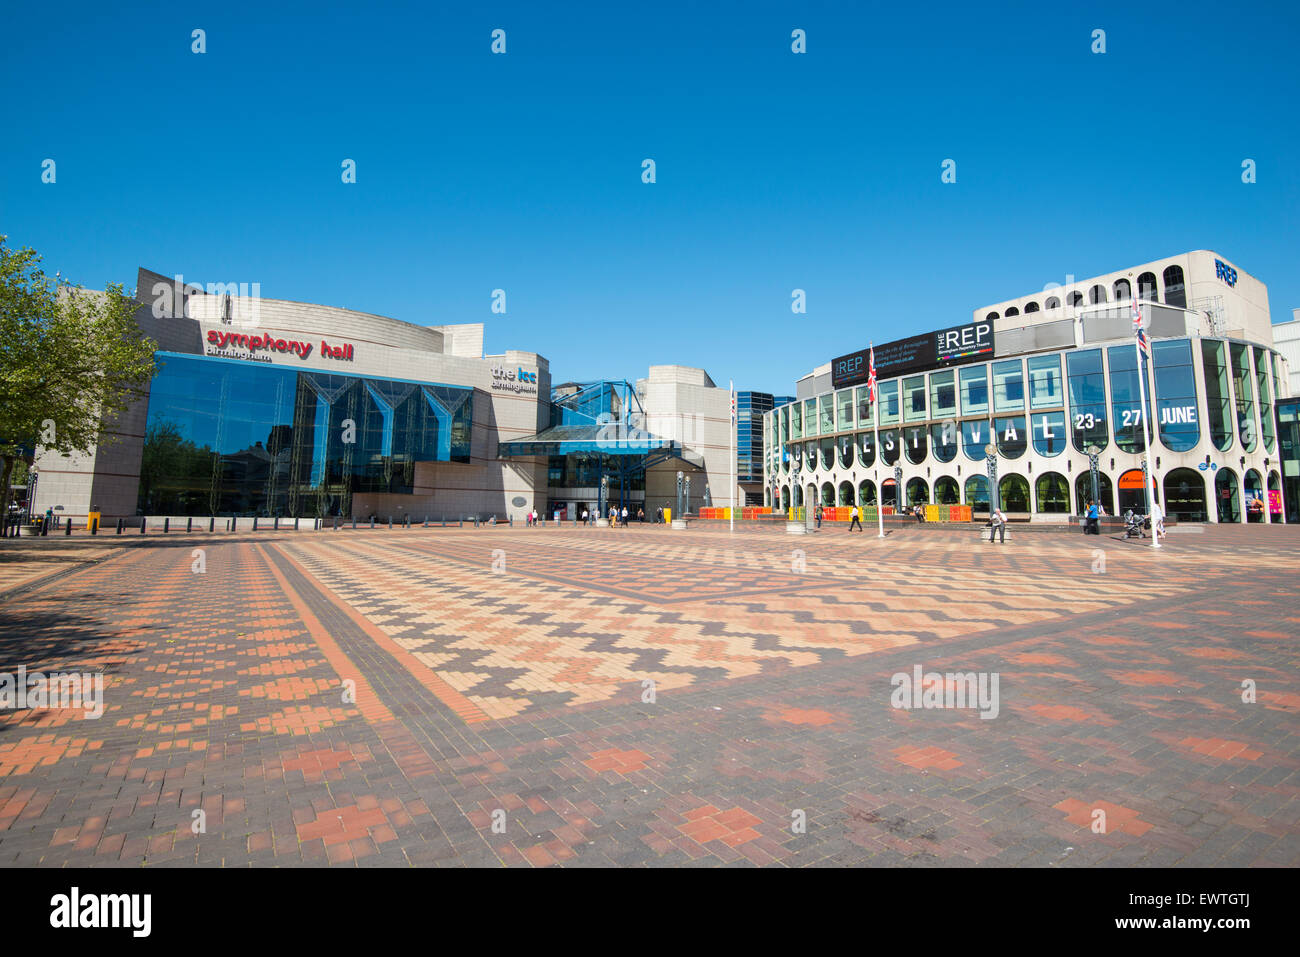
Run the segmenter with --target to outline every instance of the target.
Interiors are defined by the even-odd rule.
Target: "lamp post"
[[[1086,450],[1089,460],[1089,464],[1091,479],[1091,499],[1099,504],[1099,458],[1103,451],[1095,444],[1089,446]]]
[[[894,474],[896,485],[896,510],[900,515],[902,512],[903,499],[902,476],[902,470],[900,465],[894,466]]]
[[[676,507],[674,514],[674,519],[680,519],[682,506],[683,474],[680,470],[676,474],[676,488],[677,492]]]
[[[684,510],[682,514],[683,520],[689,514],[690,504],[690,477],[686,476],[684,480],[684,496],[685,494]]]
[[[997,482],[997,448],[993,443],[989,443],[984,449],[986,457],[989,486],[989,497],[990,517],[994,511],[1000,507],[1000,497]]]

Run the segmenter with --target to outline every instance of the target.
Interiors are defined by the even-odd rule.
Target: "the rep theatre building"
[[[1168,515],[1182,522],[1284,521],[1283,478],[1274,406],[1289,395],[1287,365],[1274,347],[1265,285],[1213,251],[1195,251],[976,309],[969,322],[874,346],[880,398],[878,433],[868,394],[868,349],[864,347],[836,358],[797,381],[797,399],[766,415],[766,505],[970,504],[977,512],[990,507],[990,474],[995,476],[997,501],[1010,516],[1063,523],[1092,497],[1091,461],[1096,460],[1099,500],[1108,514],[1147,510],[1144,468],[1153,474],[1156,495]],[[1135,295],[1145,318],[1153,355],[1139,370],[1130,311]],[[1143,429],[1148,418],[1155,426],[1154,448],[1147,450]],[[1146,408],[1140,400],[1139,374],[1145,377]]]
[[[112,438],[87,456],[39,455],[35,511],[58,507],[60,515],[78,518],[97,510],[105,523],[136,516],[227,516],[424,518],[522,515],[526,509],[545,506],[546,459],[500,459],[498,444],[537,432],[549,422],[550,376],[548,360],[530,351],[484,356],[481,323],[427,327],[340,308],[214,292],[142,269],[139,273],[137,323],[157,344],[155,376],[120,419],[105,426]]]

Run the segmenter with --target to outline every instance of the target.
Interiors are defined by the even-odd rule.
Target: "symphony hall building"
[[[347,309],[221,292],[141,269],[138,277],[136,322],[156,344],[156,374],[118,420],[104,424],[110,439],[83,457],[39,452],[34,511],[56,508],[59,515],[78,518],[98,510],[104,523],[137,516],[261,516],[283,518],[406,518],[520,515],[546,503],[546,459],[535,457],[500,458],[499,444],[535,433],[549,423],[551,386],[548,359],[530,351],[484,356],[482,324],[422,326]]]
[[[868,395],[867,348],[841,356],[797,380],[796,400],[765,414],[765,505],[825,505],[966,504],[987,512],[991,491],[1011,518],[1065,523],[1092,495],[1089,449],[1097,456],[1099,497],[1107,515],[1146,510],[1144,468],[1151,469],[1157,498],[1168,516],[1183,522],[1283,522],[1283,486],[1275,405],[1289,396],[1289,369],[1274,345],[1266,286],[1215,252],[1198,250],[975,309],[968,323],[875,346],[880,397],[878,433]],[[1130,312],[1135,295],[1141,304],[1152,352],[1139,371]],[[1148,417],[1155,425],[1155,446],[1148,454],[1143,430]],[[1140,400],[1139,374],[1145,379],[1146,408]]]

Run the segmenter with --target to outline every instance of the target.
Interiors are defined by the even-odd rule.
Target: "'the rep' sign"
[[[1221,279],[1227,283],[1230,287],[1234,287],[1238,277],[1237,271],[1232,267],[1220,260],[1215,259],[1216,277]]]

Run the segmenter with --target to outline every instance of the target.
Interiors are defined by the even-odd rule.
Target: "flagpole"
[[[879,419],[878,394],[873,402],[874,422],[875,459],[879,464],[881,453],[879,434]],[[879,480],[876,482],[878,523],[879,531],[878,537],[882,539],[886,536],[883,527],[883,497]]]
[[[737,486],[737,470],[738,441],[737,437],[738,425],[738,412],[733,380],[729,380],[732,425],[731,432],[732,441],[731,470],[731,491],[732,505],[729,511],[730,522],[729,531],[734,532],[734,521],[736,508]]]
[[[1146,489],[1150,504],[1148,514],[1154,511],[1156,504],[1154,492],[1154,479],[1153,438],[1148,427],[1147,404],[1145,393],[1145,375],[1143,370],[1141,342],[1140,335],[1142,327],[1139,325],[1135,338],[1135,349],[1141,408],[1140,417],[1143,424],[1143,434],[1147,464],[1146,473]],[[1151,524],[1153,548],[1160,548],[1157,523],[1153,518]],[[1141,318],[1140,309],[1135,300],[1135,306],[1139,311],[1139,322]]]

